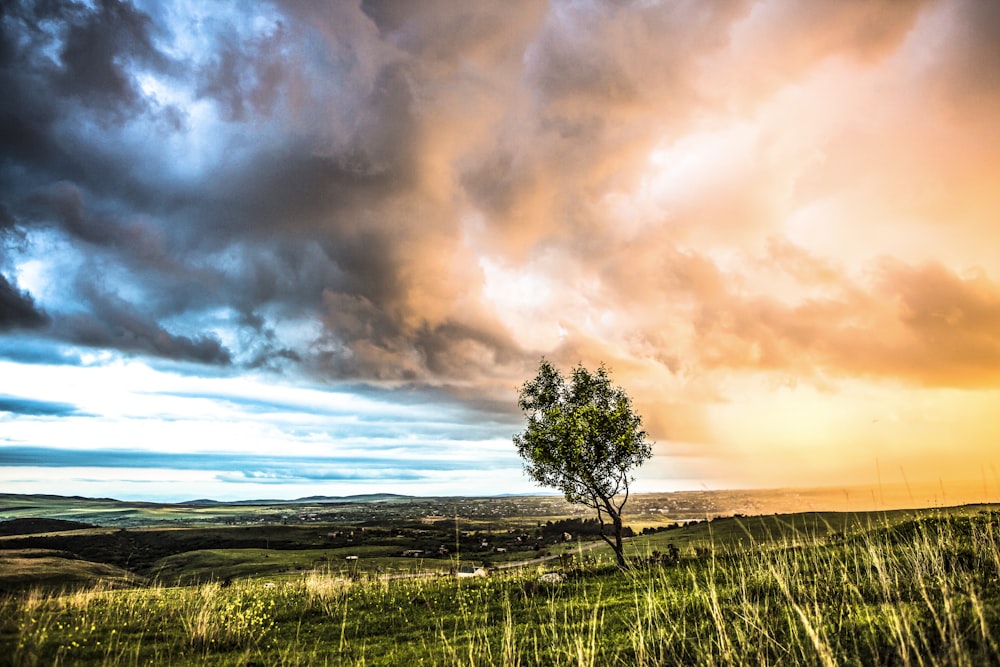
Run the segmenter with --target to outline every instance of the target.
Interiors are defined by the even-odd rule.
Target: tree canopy
[[[537,375],[520,388],[518,405],[528,418],[525,432],[513,436],[519,455],[525,460],[525,472],[539,484],[560,489],[569,502],[582,504],[595,510],[602,525],[610,521],[614,529],[614,541],[602,531],[602,536],[615,550],[620,565],[624,565],[621,514],[628,497],[632,471],[650,457],[652,444],[647,440],[640,416],[634,410],[630,398],[623,388],[613,385],[606,366],[602,363],[594,373],[579,364],[566,379],[549,361],[542,359]]]

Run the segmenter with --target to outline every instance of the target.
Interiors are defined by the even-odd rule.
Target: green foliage
[[[546,360],[542,360],[536,377],[521,387],[518,405],[527,416],[527,427],[523,433],[514,436],[514,442],[530,477],[542,485],[560,488],[568,501],[593,507],[598,498],[608,498],[627,492],[630,471],[651,456],[651,444],[647,441],[640,416],[634,412],[630,399],[623,389],[612,384],[606,367],[602,365],[593,374],[581,365],[574,369],[569,382]]]
[[[518,406],[526,414],[526,431],[513,437],[519,455],[525,460],[525,472],[539,484],[560,489],[568,502],[582,504],[596,511],[603,527],[606,516],[614,526],[615,542],[608,541],[615,550],[620,564],[624,565],[621,514],[628,497],[631,471],[651,456],[651,446],[642,427],[642,419],[633,409],[631,400],[623,389],[612,384],[608,371],[603,364],[593,373],[581,365],[574,369],[568,381],[544,358],[540,364],[537,375],[520,389]]]

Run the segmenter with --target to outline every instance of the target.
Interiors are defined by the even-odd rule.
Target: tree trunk
[[[617,513],[612,513],[612,518],[615,535],[614,534],[615,542],[613,546],[617,561],[618,566],[624,569],[626,565],[623,549],[623,524],[621,516]]]
[[[597,509],[600,526],[600,537],[614,550],[618,566],[624,570],[627,566],[623,546],[623,522],[620,512],[615,507],[610,498],[602,496],[595,496],[593,508]],[[605,514],[611,519],[614,530],[613,541],[605,532]]]

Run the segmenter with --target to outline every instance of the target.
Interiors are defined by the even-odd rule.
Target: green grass
[[[120,567],[146,577],[182,575],[188,561],[196,569],[200,568],[197,558],[186,554],[225,551],[257,557],[259,565],[256,569],[248,565],[239,571],[225,572],[224,567],[215,573],[215,577],[242,576],[292,569],[312,569],[314,560],[340,561],[349,555],[360,555],[363,567],[388,570],[413,570],[415,559],[398,560],[405,551],[418,548],[431,557],[424,560],[424,567],[432,569],[449,567],[449,558],[433,558],[443,544],[452,554],[459,550],[466,559],[517,560],[536,555],[531,544],[514,542],[516,536],[507,525],[495,532],[474,530],[466,525],[460,531],[460,548],[456,547],[454,522],[446,521],[446,527],[406,521],[396,521],[376,526],[362,526],[312,523],[305,525],[262,524],[243,526],[218,526],[109,528],[105,527],[0,536],[0,554],[23,549],[46,549],[60,551],[80,559]],[[484,539],[507,549],[507,553],[496,553],[480,546]],[[244,557],[240,561],[245,564],[252,560]],[[198,578],[207,573],[197,572]]]
[[[92,585],[130,586],[141,582],[142,578],[115,566],[78,559],[60,551],[40,549],[25,549],[21,550],[0,551],[0,591],[10,591],[28,588],[40,588],[59,589],[71,586],[78,587]]]
[[[399,557],[399,549],[392,546],[361,546],[353,548],[284,550],[246,549],[214,549],[190,551],[161,559],[152,569],[152,575],[159,580],[179,584],[188,584],[239,578],[270,576],[296,576],[304,572],[318,572],[343,577],[353,577],[359,575],[406,574],[418,572],[448,572],[452,563],[447,560],[429,560]],[[346,556],[359,556],[356,562],[347,561]]]
[[[634,568],[621,573],[604,557],[591,555],[558,566],[562,582],[541,581],[542,569],[500,572],[483,579],[426,578],[401,580],[345,579],[333,573],[304,572],[268,581],[246,577],[226,586],[217,581],[182,587],[155,586],[113,591],[100,586],[60,594],[36,591],[0,600],[0,654],[14,665],[94,664],[325,665],[655,665],[664,664],[975,665],[1000,663],[1000,550],[996,512],[969,513],[964,516],[896,516],[874,524],[829,521],[829,517],[789,518],[715,522],[699,527],[710,541],[697,558],[685,549],[678,563],[653,565],[638,559]],[[196,555],[202,564],[238,555],[208,552]],[[647,547],[685,533],[671,531],[649,537]]]

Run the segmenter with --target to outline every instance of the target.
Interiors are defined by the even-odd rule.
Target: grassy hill
[[[36,518],[0,522],[0,554],[37,551],[68,560],[52,572],[67,571],[66,583],[90,581],[84,577],[72,575],[85,562],[113,568],[144,579],[158,579],[168,584],[290,573],[319,569],[345,575],[351,573],[380,574],[450,570],[457,556],[466,561],[499,565],[509,561],[524,561],[546,556],[567,556],[583,547],[598,547],[587,552],[592,558],[610,553],[596,535],[577,532],[583,525],[579,520],[529,522],[515,516],[506,522],[457,521],[452,519],[371,521],[337,524],[317,522],[239,525],[199,524],[191,526],[158,525],[128,529],[103,527],[63,520]],[[747,517],[723,517],[693,523],[660,525],[628,541],[627,552],[632,558],[643,559],[675,550],[686,557],[707,550],[726,553],[768,543],[801,544],[926,516],[970,516],[997,506],[972,505],[952,508],[866,512],[813,512]],[[6,577],[2,591],[34,585],[38,578]],[[562,542],[565,527],[572,526],[572,540]],[[403,552],[422,551],[420,558],[403,558]],[[348,556],[359,556],[356,562],[347,563]],[[59,581],[55,573],[48,580]]]
[[[479,578],[429,577],[393,579],[345,576],[319,567],[281,574],[253,569],[276,555],[275,550],[204,549],[167,557],[160,564],[190,574],[229,571],[234,578],[176,587],[153,583],[117,591],[101,585],[63,593],[30,593],[0,598],[0,653],[14,665],[59,664],[372,665],[557,665],[766,664],[771,665],[1000,664],[1000,547],[997,540],[999,512],[995,507],[967,507],[944,510],[852,515],[814,513],[721,519],[635,538],[633,568],[620,572],[598,550]],[[679,544],[677,559],[652,559],[652,549]],[[280,554],[308,564],[319,552],[304,549]]]
[[[96,586],[122,587],[140,585],[145,582],[143,578],[119,567],[80,559],[68,552],[48,549],[16,549],[0,551],[0,594],[36,589],[58,590]]]
[[[337,506],[326,514],[253,507],[245,523],[210,520],[155,522],[145,527],[97,526],[62,518],[23,516],[0,524],[0,663],[18,665],[69,664],[509,665],[800,664],[1000,664],[1000,505],[860,512],[813,512],[721,517],[684,524],[651,521],[626,545],[632,569],[618,571],[609,552],[577,514],[556,514],[554,499],[394,499]],[[116,501],[20,497],[16,503],[88,512],[128,510]],[[445,576],[465,562],[517,566],[479,578]],[[189,517],[203,509],[156,505],[157,516]],[[520,508],[508,516],[497,516],[498,508]],[[458,507],[468,516],[444,516]]]

